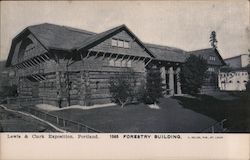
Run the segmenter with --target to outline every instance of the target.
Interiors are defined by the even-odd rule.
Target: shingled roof
[[[64,26],[62,26],[51,24],[46,23],[37,25],[27,27],[33,35],[48,49],[70,50],[79,46],[89,40],[89,38],[95,35],[96,35],[96,33],[87,31]]]
[[[204,59],[208,60],[210,55],[212,55],[216,54],[218,56],[219,60],[220,61],[207,61],[209,65],[224,65],[226,64],[223,59],[219,53],[217,49],[211,48],[206,48],[208,49],[203,49],[187,52],[190,54],[198,55],[203,57]]]
[[[6,66],[10,65],[13,54],[13,44],[24,35],[29,32],[33,34],[36,39],[49,51],[51,49],[55,50],[72,51],[77,51],[83,49],[89,49],[90,47],[95,45],[109,37],[117,33],[122,30],[126,30],[138,43],[138,44],[142,46],[149,55],[146,57],[154,57],[154,55],[147,48],[144,44],[144,43],[140,41],[138,37],[131,32],[125,25],[121,25],[117,27],[111,29],[100,33],[96,33],[80,29],[73,28],[69,27],[46,23],[42,23],[44,24],[41,24],[30,26],[26,28],[14,38],[12,42],[12,46],[7,60]]]
[[[122,30],[122,29],[127,30],[130,35],[135,38],[136,41],[148,52],[150,56],[154,57],[153,55],[139,39],[139,38],[134,35],[124,24],[113,28],[109,30],[100,33],[96,33],[84,30],[72,28],[71,27],[61,26],[52,24],[44,23],[45,24],[41,24],[28,27],[28,28],[33,35],[45,46],[47,50],[51,49],[66,50],[70,51],[73,50],[77,50],[86,49],[90,48],[108,37],[110,37],[116,33]]]
[[[188,56],[185,51],[177,48],[165,46],[153,44],[146,43],[148,44],[145,44],[149,50],[151,50],[154,55],[156,60],[166,61],[173,62],[178,62],[182,63],[185,62],[185,61]]]

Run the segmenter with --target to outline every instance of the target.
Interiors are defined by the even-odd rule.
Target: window
[[[209,58],[210,59],[208,60],[215,61],[215,57],[214,56],[210,56]]]
[[[117,59],[115,62],[115,66],[120,67],[121,67],[121,59]]]
[[[119,47],[123,48],[124,46],[124,42],[120,40],[118,40],[118,47]]]
[[[208,70],[210,72],[214,72],[216,70],[212,67],[209,67]]]
[[[112,59],[110,59],[109,62],[108,66],[109,64],[109,66],[122,67],[131,67],[131,60],[127,61],[128,60],[116,59],[118,60]]]
[[[127,65],[127,64],[126,60],[123,60],[121,64],[122,67],[126,67]]]
[[[109,66],[115,66],[115,62],[114,59],[110,59],[109,62]]]
[[[112,39],[111,45],[114,46],[118,46],[118,40],[114,39]]]
[[[124,41],[124,48],[129,48],[129,42],[128,41]]]
[[[127,63],[127,67],[131,67],[131,61],[130,59]]]
[[[130,48],[129,43],[129,41],[122,40],[116,39],[112,39],[111,42],[111,46],[123,48]]]

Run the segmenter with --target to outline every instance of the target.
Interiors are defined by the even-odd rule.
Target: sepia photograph
[[[1,1],[1,41],[0,64],[0,132],[83,133],[246,133],[250,133],[250,54],[249,1],[240,1],[104,1],[50,1]]]

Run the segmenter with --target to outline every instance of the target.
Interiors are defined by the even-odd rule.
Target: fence
[[[22,105],[33,105],[41,103],[43,103],[43,100],[39,98],[24,98],[18,97],[20,98],[7,97],[6,100],[7,104],[11,104]]]
[[[227,119],[223,119],[222,121],[214,123],[214,124],[207,128],[201,130],[201,132],[206,133],[213,133],[218,132],[216,133],[224,132],[228,129],[224,128],[224,122],[228,120]]]
[[[20,105],[22,110],[33,115],[38,117],[51,123],[59,127],[61,127],[65,130],[71,132],[75,132],[94,133],[101,133],[101,131],[99,131],[84,124],[70,120],[62,118],[62,117],[50,114],[46,112],[38,110],[39,109],[34,109],[34,105],[40,102],[41,100],[36,98],[36,99],[31,98],[31,99],[24,98],[20,99],[12,98],[8,98],[6,99],[8,104],[16,104]]]

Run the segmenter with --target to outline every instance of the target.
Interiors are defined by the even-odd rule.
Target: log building
[[[181,94],[181,85],[178,78],[181,64],[184,63],[187,56],[184,51],[176,48],[144,43],[131,31],[124,25],[122,25],[100,33],[95,33],[84,30],[63,26],[45,23],[27,27],[13,39],[6,66],[11,68],[15,71],[18,85],[18,93],[19,99],[25,98],[38,99],[40,103],[50,104],[58,106],[64,106],[77,104],[82,105],[88,105],[106,103],[110,102],[111,97],[109,93],[108,84],[110,77],[122,73],[129,73],[131,69],[135,72],[137,79],[136,85],[139,85],[141,81],[145,79],[146,69],[148,65],[155,65],[161,70],[163,81],[166,85],[165,90],[165,94]]]

